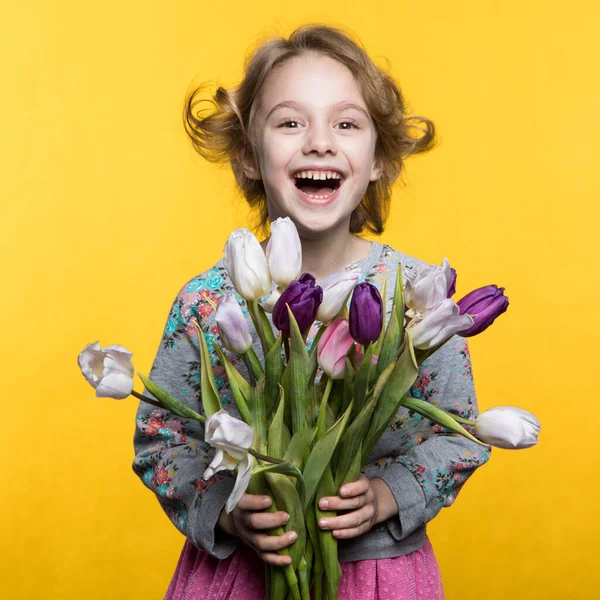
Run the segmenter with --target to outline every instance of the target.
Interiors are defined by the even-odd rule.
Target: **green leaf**
[[[338,547],[337,540],[332,536],[332,531],[319,528],[318,534],[326,581],[327,596],[328,600],[336,600],[338,597],[338,588],[342,573],[338,558]],[[317,496],[315,500],[316,512],[316,516],[317,522],[320,518],[327,517],[333,517],[337,516],[335,511],[321,511],[318,507],[318,502],[322,497],[329,496],[337,496],[337,491],[333,478],[331,469],[331,465],[327,465],[320,482],[318,488]]]
[[[354,414],[357,414],[364,406],[369,380],[369,375],[372,365],[373,345],[369,344],[365,353],[363,359],[354,379]]]
[[[296,479],[298,487],[297,493],[294,486],[294,491],[302,500],[305,496],[305,480],[301,472],[295,465],[288,461],[284,463],[264,463],[255,467],[252,471],[252,475],[263,473],[273,473],[293,477]]]
[[[314,427],[306,427],[293,435],[283,457],[283,460],[290,461],[302,470],[310,453],[310,445],[314,435],[315,430]]]
[[[329,463],[342,434],[343,434],[352,410],[352,401],[349,407],[340,419],[325,434],[314,446],[307,460],[304,470],[304,477],[306,488],[306,493],[304,505],[305,510],[312,501],[315,495],[320,480],[326,467]]]
[[[336,483],[338,489],[347,483],[353,482],[357,480],[360,474],[362,465],[362,449],[361,444],[359,444],[356,452],[345,475],[342,478],[341,476],[339,486],[337,483],[337,478]]]
[[[237,370],[225,355],[219,346],[215,343],[214,347],[219,359],[226,371],[233,397],[239,412],[244,422],[254,425],[254,416],[250,411],[248,403],[252,400],[252,391],[251,387],[241,374]]]
[[[393,310],[390,316],[379,355],[376,370],[376,378],[396,359],[401,341],[401,333],[396,312]]]
[[[290,388],[289,392],[290,396],[292,428],[292,433],[295,433],[308,425],[307,418],[308,396],[308,355],[305,344],[297,323],[291,310],[287,305],[290,323],[290,356],[289,360],[290,376]]]
[[[404,289],[402,273],[402,265],[400,261],[397,266],[397,271],[395,283],[394,298],[393,310],[395,311],[398,323],[402,324],[401,328],[403,331],[404,315],[405,308],[404,297]],[[403,337],[402,333],[400,337]]]
[[[264,373],[264,370],[256,353],[253,347],[251,347],[246,354],[250,363],[252,370],[254,374],[257,379],[261,377]]]
[[[163,407],[174,414],[183,418],[193,419],[203,423],[206,422],[206,417],[195,412],[186,405],[164,390],[151,380],[139,373],[137,373],[148,391],[159,400],[160,404]]]
[[[289,514],[290,518],[283,528],[286,531],[294,530],[297,534],[298,538],[288,549],[293,561],[293,567],[296,569],[304,552],[306,537],[306,527],[302,508],[303,486],[297,490],[294,484],[286,475],[288,473],[276,473],[272,469],[264,473],[277,502],[278,509],[283,510]],[[302,482],[301,475],[298,481]]]
[[[401,405],[425,417],[431,421],[453,432],[457,433],[478,444],[487,447],[488,445],[476,438],[465,429],[449,414],[426,401],[408,396],[405,396],[402,400]]]
[[[267,405],[267,412],[270,413],[275,407],[280,394],[279,387],[285,366],[281,352],[283,336],[281,333],[266,356],[265,363],[265,376],[266,378],[265,393]]]
[[[258,381],[255,388],[252,388],[253,403],[255,424],[255,447],[257,447],[261,453],[266,453],[267,437],[267,428],[268,428],[266,411],[264,390],[265,384],[265,377],[263,376]]]
[[[280,400],[278,408],[272,420],[268,430],[268,450],[269,456],[276,458],[281,458],[289,444],[290,438],[290,434],[284,424],[285,398],[283,388],[279,385],[280,393]]]
[[[363,462],[364,462],[388,426],[391,419],[396,413],[404,396],[414,383],[418,374],[418,367],[415,360],[412,343],[409,333],[405,339],[405,345],[404,350],[396,362],[392,372],[380,396],[369,428],[369,432],[363,445]]]
[[[341,410],[346,410],[353,398],[355,371],[350,358],[346,355],[345,362],[346,366],[345,373],[343,381],[342,400],[341,405]]]
[[[309,359],[307,369],[309,384],[313,383],[315,378],[318,367],[317,352],[318,348],[318,344],[326,328],[328,326],[322,323],[313,339],[311,347],[307,354]]]
[[[202,402],[206,415],[210,417],[221,410],[221,405],[215,382],[210,356],[204,333],[200,326],[196,321],[192,321],[197,331],[200,350],[200,366],[201,392]]]

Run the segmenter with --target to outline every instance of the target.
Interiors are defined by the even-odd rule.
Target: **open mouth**
[[[316,200],[323,200],[329,198],[339,189],[343,182],[342,176],[338,173],[327,172],[327,174],[323,173],[316,175],[312,173],[301,172],[294,176],[294,182],[297,188],[307,196]]]

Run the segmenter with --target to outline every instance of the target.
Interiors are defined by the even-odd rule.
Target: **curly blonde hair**
[[[434,124],[427,118],[407,115],[406,105],[400,90],[390,75],[375,64],[358,42],[339,29],[323,25],[305,25],[295,30],[288,38],[276,37],[263,42],[246,62],[243,80],[237,87],[229,90],[219,87],[211,100],[199,98],[206,86],[200,85],[187,95],[184,105],[184,127],[196,151],[207,160],[218,163],[230,162],[236,182],[250,207],[258,211],[258,229],[264,234],[268,233],[269,219],[263,181],[248,178],[244,172],[241,161],[242,155],[253,161],[257,155],[257,149],[252,133],[258,95],[262,85],[274,68],[289,59],[309,53],[315,53],[333,58],[343,64],[353,73],[375,125],[377,133],[375,158],[383,168],[382,176],[378,180],[369,182],[365,195],[351,216],[350,231],[356,234],[365,230],[380,235],[388,218],[392,187],[403,171],[404,160],[411,155],[424,152],[434,147],[436,140]],[[206,113],[195,112],[196,105],[208,101],[212,107]]]

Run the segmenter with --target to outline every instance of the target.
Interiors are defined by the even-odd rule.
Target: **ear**
[[[257,180],[261,180],[261,175],[259,169],[257,168],[255,160],[251,157],[244,147],[239,153],[238,158],[243,170],[245,175],[250,179]]]
[[[380,179],[383,174],[384,170],[380,160],[378,159],[374,159],[371,173],[370,177],[370,181],[376,181]]]

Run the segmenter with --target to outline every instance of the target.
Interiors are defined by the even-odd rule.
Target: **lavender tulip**
[[[458,302],[461,315],[468,314],[473,317],[474,323],[471,327],[458,333],[463,337],[469,337],[480,333],[490,326],[498,316],[507,310],[509,302],[508,298],[503,294],[505,288],[499,288],[495,285],[489,285],[476,289],[468,294]]]
[[[221,300],[218,305],[215,319],[220,336],[223,343],[224,347],[234,353],[243,354],[251,348],[252,344],[252,339],[247,321],[238,302],[233,295],[227,294]]]
[[[349,295],[360,277],[360,270],[346,270],[331,274],[320,281],[320,285],[323,290],[323,301],[317,314],[317,319],[324,323],[330,322],[340,311],[346,302]]]
[[[274,307],[272,315],[274,325],[286,336],[290,337],[290,326],[288,310],[286,305],[289,305],[292,312],[302,334],[306,333],[314,321],[320,305],[323,300],[323,289],[319,286],[315,285],[316,280],[311,274],[305,273],[296,281],[292,281],[288,287],[284,290]]]
[[[350,333],[353,339],[364,346],[376,341],[379,337],[381,333],[383,322],[383,315],[382,300],[378,289],[373,285],[366,282],[357,284],[354,290],[350,304],[349,319]]]

